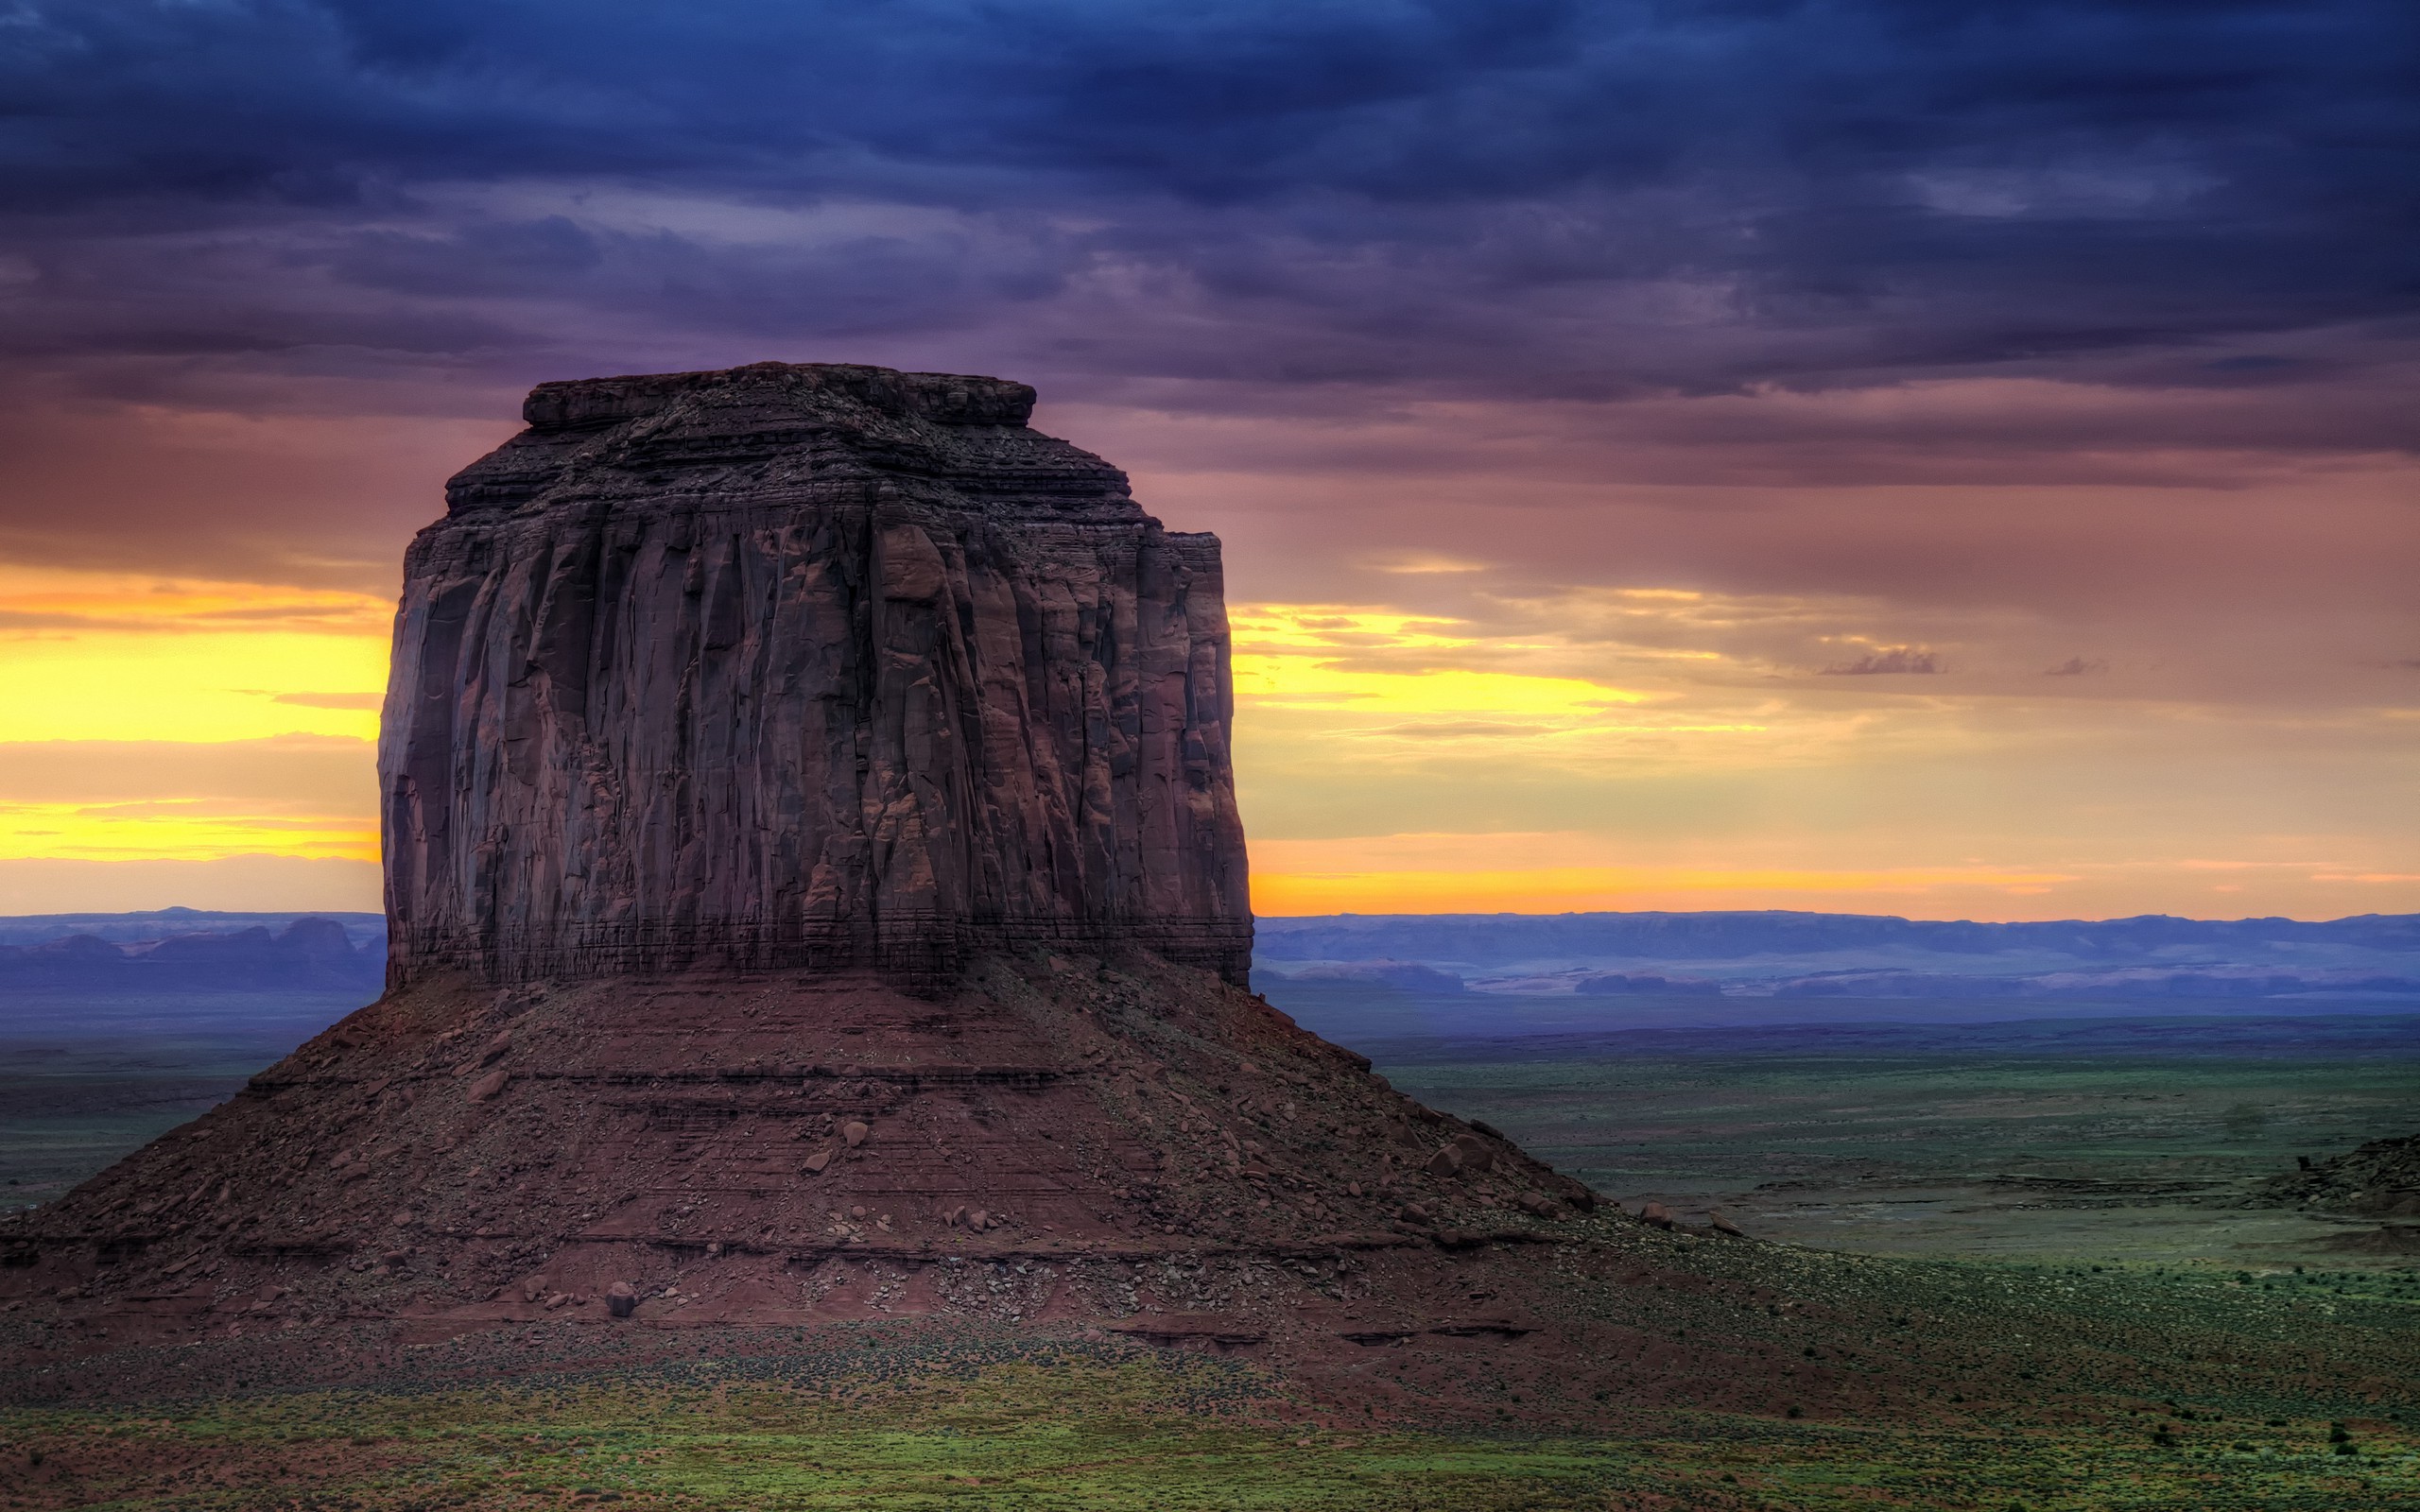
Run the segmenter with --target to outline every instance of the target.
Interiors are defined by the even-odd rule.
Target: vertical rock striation
[[[1166,530],[1133,501],[1120,471],[1027,426],[1034,391],[1011,382],[847,366],[763,364],[731,370],[547,384],[529,395],[527,430],[451,480],[446,515],[408,553],[380,753],[393,981],[462,969],[494,979],[582,977],[687,967],[871,966],[912,979],[948,976],[971,952],[1041,943],[1098,951],[1131,944],[1242,981],[1252,942],[1243,842],[1232,787],[1229,644],[1217,539]]]

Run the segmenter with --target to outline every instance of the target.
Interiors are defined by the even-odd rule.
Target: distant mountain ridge
[[[302,919],[325,919],[342,926],[354,948],[366,948],[383,941],[388,928],[382,913],[315,910],[266,911],[219,911],[173,906],[155,910],[107,913],[87,912],[0,917],[0,945],[36,945],[80,934],[120,943],[155,940],[181,934],[219,933],[260,926],[277,932]]]
[[[202,990],[376,989],[383,983],[386,962],[384,921],[376,916],[234,915],[171,909],[137,915],[60,915],[0,919],[0,990],[130,993]],[[341,919],[375,919],[376,929],[349,929]],[[206,924],[233,924],[238,927],[211,929]]]
[[[1256,919],[1257,954],[1270,960],[1390,959],[1507,966],[1560,957],[1734,960],[1755,955],[1792,955],[1841,950],[1898,948],[1949,954],[2057,954],[2100,963],[2201,947],[2230,962],[2249,950],[2284,945],[2332,946],[2420,955],[2420,914],[2362,915],[2321,922],[2276,918],[2208,920],[2156,915],[2098,920],[1985,922],[1789,911],[1616,912],[1562,914],[1345,915]]]
[[[2210,921],[2158,915],[2109,919],[1996,923],[1783,911],[1520,915],[1337,916],[1258,919],[1256,963],[1269,983],[1360,982],[1408,991],[1576,995],[1590,998],[1755,997],[1818,999],[2060,1002],[2420,997],[2420,915],[2367,915],[2320,921],[2270,918]]]
[[[2210,921],[2168,916],[2001,923],[1785,911],[1346,916],[1259,919],[1254,966],[1270,982],[1362,983],[1415,993],[1509,992],[1615,997],[1749,996],[1789,998],[2077,1000],[2271,998],[2317,994],[2420,994],[2420,915],[2364,915],[2320,921],[2270,918]],[[173,908],[139,913],[0,917],[0,992],[362,988],[373,995],[385,979],[386,920],[377,914],[238,913]]]

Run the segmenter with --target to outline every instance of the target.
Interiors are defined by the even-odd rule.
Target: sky
[[[2420,358],[2420,9],[2386,0],[1711,0],[1696,5],[1544,0],[0,0],[0,910],[377,907],[373,741],[402,546],[440,511],[442,478],[511,433],[522,391],[544,380],[789,359],[997,374],[1041,388],[1036,424],[1112,458],[1168,524],[1222,536],[1236,639],[1238,782],[1263,913],[1780,907],[1987,919],[2420,911],[2420,439],[2411,398]]]

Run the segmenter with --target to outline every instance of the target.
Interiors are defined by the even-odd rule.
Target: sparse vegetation
[[[2411,1432],[2420,1338],[2369,1273],[2327,1272],[2349,1295],[2262,1296],[2225,1272],[1898,1262],[1646,1235],[1696,1281],[1590,1293],[1608,1317],[1652,1324],[1662,1337],[1609,1384],[1597,1359],[1525,1378],[1489,1346],[1451,1358],[1379,1349],[1325,1373],[1015,1329],[942,1331],[893,1323],[631,1335],[628,1364],[558,1350],[523,1328],[399,1351],[373,1390],[282,1383],[271,1356],[229,1349],[216,1363],[229,1389],[211,1400],[22,1408],[0,1415],[0,1465],[16,1464],[15,1506],[426,1512],[441,1508],[908,1509],[1009,1506],[1057,1509],[1593,1509],[1845,1512],[1880,1503],[1959,1510],[2356,1512],[2420,1499],[2420,1436]],[[1793,1367],[1813,1397],[1737,1407],[1736,1360]],[[1777,1279],[1796,1288],[1778,1314],[1752,1297]],[[1873,1317],[1893,1320],[1887,1349],[1871,1339]]]
[[[2108,1508],[2352,1509],[2403,1504],[2420,1492],[2411,1442],[2392,1439],[2358,1466],[2315,1450],[2309,1432],[2204,1442],[2181,1422],[2129,1435],[2111,1423],[2044,1424],[2014,1415],[1928,1426],[1679,1411],[1616,1435],[1540,1434],[1514,1424],[1454,1431],[1352,1423],[1253,1366],[1186,1356],[1102,1357],[1041,1349],[1015,1360],[934,1349],[893,1351],[873,1370],[862,1354],[722,1359],[676,1367],[435,1390],[313,1392],[114,1409],[19,1411],[0,1418],[0,1453],[22,1468],[8,1489],[15,1507],[434,1509],[583,1506],[766,1511],[1015,1506],[1097,1512],[1113,1509],[1590,1508],[1851,1509],[1884,1504],[2064,1512]]]

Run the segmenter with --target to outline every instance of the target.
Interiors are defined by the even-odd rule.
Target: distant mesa
[[[2001,922],[1913,919],[1893,916],[1773,910],[1592,912],[1546,915],[1462,914],[1364,915],[1262,919],[1257,925],[1257,952],[1264,960],[1445,959],[1491,967],[1527,961],[1616,957],[1720,960],[1851,950],[1898,949],[1977,955],[2043,951],[2110,965],[2142,963],[2167,952],[2194,951],[2203,958],[2243,958],[2243,952],[2274,947],[2334,947],[2420,954],[2420,915],[2364,915],[2322,921],[2272,918],[2215,920],[2152,915],[2115,919]]]
[[[2150,998],[2234,1000],[2325,993],[2366,995],[2420,995],[2420,976],[2360,970],[2208,967],[2174,969],[2149,968],[1999,976],[1897,971],[1841,971],[1785,979],[1771,985],[1772,994],[1784,998],[2031,999],[2064,1001]]]
[[[1288,973],[1287,979],[1293,982],[1341,982],[1372,984],[1407,991],[1433,993],[1462,993],[1467,988],[1461,974],[1415,962],[1381,959],[1314,964]]]
[[[2373,915],[2320,921],[2271,919],[2211,920],[2152,916],[2111,919],[1988,922],[1785,911],[1265,917],[1256,923],[1255,977],[1281,1004],[1322,1031],[1387,1041],[1400,1035],[1568,1033],[1667,1023],[1839,1022],[1860,1015],[1885,1020],[2075,1017],[2096,1008],[2163,1015],[2408,1011],[2420,1005],[2420,917]]]
[[[1573,990],[1580,995],[1653,995],[1720,996],[1722,991],[1721,983],[1703,978],[1676,978],[1648,973],[1603,973],[1581,977],[1574,985]]]
[[[374,989],[384,972],[384,953],[373,945],[355,947],[341,923],[307,916],[274,930],[265,924],[222,931],[190,931],[120,941],[79,931],[27,944],[0,944],[0,987],[50,990],[131,992],[182,990]]]

